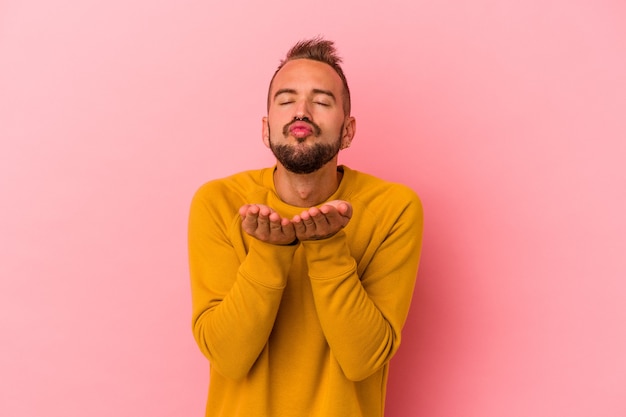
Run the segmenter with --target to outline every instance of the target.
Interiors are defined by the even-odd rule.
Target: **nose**
[[[310,118],[309,106],[307,100],[299,100],[296,104],[295,109],[295,113],[294,117],[297,119],[301,119]]]

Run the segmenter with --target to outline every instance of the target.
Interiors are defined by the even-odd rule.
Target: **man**
[[[210,360],[210,384],[206,415],[212,417],[320,417],[383,416],[388,363],[398,348],[401,330],[408,312],[420,256],[422,228],[422,207],[416,194],[405,186],[390,183],[337,164],[339,150],[349,147],[355,133],[355,119],[350,114],[350,92],[332,42],[319,38],[296,43],[281,63],[269,86],[267,116],[263,118],[262,138],[277,158],[276,167],[245,172],[205,184],[194,196],[190,212],[189,247],[193,310],[193,333],[202,353]]]

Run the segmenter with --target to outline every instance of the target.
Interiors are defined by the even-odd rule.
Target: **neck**
[[[274,183],[278,195],[282,200],[288,204],[299,207],[312,207],[320,204],[328,199],[337,189],[341,180],[342,173],[337,170],[337,164],[331,162],[319,170],[310,174],[295,174],[287,170],[278,162],[274,175]]]

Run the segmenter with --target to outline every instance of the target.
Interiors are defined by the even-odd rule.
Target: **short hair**
[[[307,59],[325,63],[332,67],[339,76],[343,84],[343,94],[342,92],[343,107],[345,115],[350,115],[351,107],[350,93],[346,77],[341,67],[342,59],[338,55],[333,41],[325,40],[319,37],[299,41],[290,49],[283,60],[281,60],[279,65],[271,79],[268,93],[267,106],[269,111],[271,98],[270,95],[273,82],[277,74],[287,62],[299,59]]]

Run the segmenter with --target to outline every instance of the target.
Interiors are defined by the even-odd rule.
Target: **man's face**
[[[278,161],[289,171],[300,174],[307,174],[316,171],[329,162],[336,159],[339,150],[349,145],[352,138],[354,122],[352,118],[344,114],[343,105],[343,84],[337,73],[328,64],[306,59],[298,59],[286,63],[276,75],[271,86],[270,93],[268,116],[263,119],[263,142],[272,150]]]

